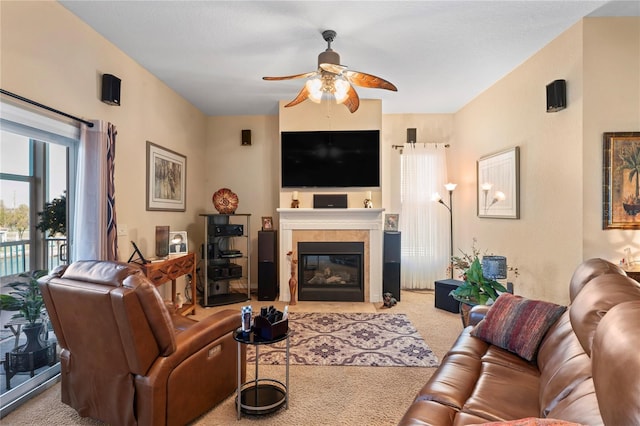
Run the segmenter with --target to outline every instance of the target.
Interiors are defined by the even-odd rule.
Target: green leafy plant
[[[54,198],[51,202],[46,202],[44,205],[44,210],[37,213],[41,221],[35,227],[43,232],[49,232],[50,235],[54,235],[58,233],[66,235],[66,208],[67,204],[65,195],[63,195],[58,198]]]
[[[633,183],[635,177],[635,195],[629,195],[627,202],[630,204],[635,204],[640,201],[640,145],[635,145],[637,146],[624,151],[620,156],[622,163],[620,169],[630,171],[629,176],[629,182]]]
[[[32,325],[42,318],[42,313],[45,309],[43,298],[37,280],[41,277],[46,275],[47,271],[41,270],[36,270],[31,272],[26,272],[19,275],[22,280],[6,284],[12,289],[8,294],[0,294],[0,310],[7,311],[18,311],[11,318],[24,318]]]
[[[490,299],[495,301],[499,295],[498,292],[507,292],[507,289],[500,283],[492,279],[486,278],[483,274],[482,267],[478,256],[476,254],[471,262],[470,266],[466,270],[464,274],[465,282],[449,293],[451,297],[460,302],[478,304],[486,304]]]

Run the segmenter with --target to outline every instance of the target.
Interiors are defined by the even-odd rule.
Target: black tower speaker
[[[401,232],[396,232],[384,231],[383,252],[383,293],[391,293],[400,302],[400,285],[401,263]]]
[[[566,80],[556,80],[546,86],[547,104],[547,112],[556,112],[566,108]]]
[[[103,74],[102,79],[102,96],[101,100],[109,105],[113,105],[120,106],[120,101],[121,79],[120,79],[113,75],[109,74]]]
[[[278,270],[277,247],[277,231],[273,230],[267,231],[258,231],[258,300],[263,301],[272,301],[276,299],[278,287]]]

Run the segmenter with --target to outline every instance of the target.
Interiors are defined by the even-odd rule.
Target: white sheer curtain
[[[116,129],[112,124],[101,121],[93,121],[94,126],[90,128],[82,123],[78,153],[75,210],[73,215],[74,231],[72,245],[72,261],[85,260],[117,260],[117,234],[115,218],[115,205],[113,181]]]
[[[402,233],[401,261],[402,260],[401,276],[402,287],[409,289],[433,289],[435,280],[448,277],[446,268],[449,264],[449,211],[442,205],[431,200],[434,192],[440,193],[448,204],[448,197],[444,185],[447,181],[446,148],[436,144],[407,144],[403,149],[401,166],[402,170],[401,183],[401,193],[402,209],[399,221],[399,229]]]

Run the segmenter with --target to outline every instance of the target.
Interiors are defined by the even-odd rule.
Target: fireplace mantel
[[[368,277],[368,292],[365,296],[365,301],[372,302],[380,302],[382,298],[382,273],[383,209],[361,208],[334,209],[292,208],[277,208],[279,215],[279,269],[280,301],[290,301],[290,296],[288,284],[290,276],[290,266],[286,254],[290,250],[298,251],[296,247],[292,247],[294,231],[306,231],[319,230],[334,231],[338,234],[343,231],[347,236],[350,231],[368,231],[369,255],[367,260],[368,268],[365,272]]]

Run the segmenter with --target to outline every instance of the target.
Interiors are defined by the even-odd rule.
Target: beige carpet
[[[237,421],[234,400],[232,395],[192,424],[199,426],[220,425],[256,425],[264,426],[303,425],[396,425],[419,390],[433,372],[434,368],[408,367],[292,366],[290,368],[290,397],[288,410],[282,409],[270,415],[262,417],[249,416]],[[302,302],[290,307],[290,312],[382,312],[405,313],[437,357],[441,360],[463,327],[459,315],[434,308],[434,292],[402,291],[400,303],[391,309],[381,309],[381,304],[334,302]],[[28,425],[103,425],[96,421],[80,418],[73,409],[60,402],[60,383],[54,386],[16,410],[0,421],[3,426]],[[266,377],[284,377],[284,366],[272,365],[260,365],[260,375]],[[196,318],[207,316],[216,310],[228,308],[239,309],[240,304],[217,308],[197,309]],[[269,304],[253,300],[252,304],[254,308]],[[280,309],[284,308],[284,303],[274,301],[273,305]]]

